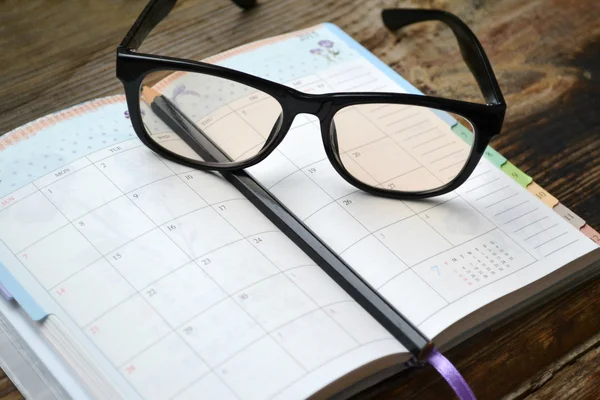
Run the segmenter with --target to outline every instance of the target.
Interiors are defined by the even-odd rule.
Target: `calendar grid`
[[[276,275],[282,275],[286,277],[288,281],[296,286],[302,293],[309,298],[318,309],[323,310],[323,307],[318,305],[318,303],[304,290],[300,287],[287,276],[286,273],[296,268],[301,268],[309,265],[305,265],[303,266],[299,266],[289,269],[286,271],[281,271],[274,275],[267,277],[262,280],[254,282],[253,284],[247,287],[240,289],[238,293],[243,291],[247,289],[251,286],[256,285],[266,280],[271,279]],[[290,324],[299,319],[307,315],[315,312],[315,308],[287,322],[283,325],[278,328],[280,328],[285,325]],[[335,320],[330,318],[332,322],[339,326],[349,337],[353,337],[344,327],[338,324]],[[301,363],[283,346],[280,347],[301,366]],[[256,249],[271,263],[271,265],[276,268],[278,267],[269,259],[267,255],[260,251],[260,249]],[[274,336],[271,332],[265,331],[264,333],[272,337]],[[341,303],[343,302],[335,302],[327,305],[330,306]],[[180,175],[178,175],[183,182],[189,185],[189,183],[182,179]],[[245,240],[252,245],[248,238],[241,239]],[[305,370],[305,374],[309,372],[303,367],[301,367]],[[254,319],[250,314],[247,314],[249,317]],[[353,338],[358,346],[360,344]],[[214,209],[216,205],[210,205]],[[229,357],[233,358],[237,353]],[[225,359],[222,363],[223,364],[227,362]],[[224,216],[223,219],[229,223]],[[345,302],[355,302],[351,300]],[[237,230],[233,225],[230,226]],[[255,324],[258,323],[255,319]],[[252,345],[251,342],[248,346]],[[331,363],[331,360],[327,361]],[[215,282],[217,285],[219,284]],[[241,234],[242,233],[238,231]]]
[[[347,250],[353,246],[357,243],[361,241],[366,237],[371,236],[375,236],[383,245],[387,247],[387,245],[379,240],[379,237],[378,237],[372,233],[359,221],[350,213],[346,209],[342,207],[350,217],[351,217],[359,224],[363,227],[368,234],[362,237],[350,245],[345,249],[338,253],[341,255]],[[328,203],[324,206],[318,209],[304,219],[304,223],[312,216],[320,211],[324,208],[327,207],[333,203],[337,203],[335,199],[331,198],[332,201]],[[427,281],[420,279],[435,292],[439,295],[431,285]],[[311,121],[319,130],[320,128],[319,124],[316,121],[312,120]],[[301,170],[308,178],[312,180],[304,170],[305,169],[298,168],[298,170]],[[322,80],[322,83],[327,84],[326,82]],[[315,183],[320,187],[320,186],[316,181]],[[400,221],[396,221],[392,224],[399,222]],[[347,195],[340,197],[341,199]],[[321,187],[322,191],[325,189]],[[383,288],[383,285],[379,286]],[[283,156],[287,158],[284,154]],[[310,165],[306,167],[307,169]],[[403,261],[399,259],[401,262]],[[384,136],[387,137],[387,135]]]
[[[69,220],[63,212],[47,197],[45,193],[44,193],[39,189],[36,190],[49,201],[58,213],[60,213],[67,222],[72,226],[76,228],[73,223],[73,222]],[[95,248],[95,246],[84,236],[85,239],[89,244],[90,245]],[[121,275],[122,278],[131,286],[129,282]],[[59,307],[63,309],[64,313],[66,311],[59,303]],[[37,278],[32,274],[36,280],[37,282],[41,284]],[[117,270],[113,268],[119,275],[121,273]],[[96,250],[99,254],[103,254],[101,253],[100,253],[97,248]],[[106,258],[103,255],[102,258]],[[61,229],[64,227],[62,225]],[[137,391],[135,388],[133,389]],[[138,394],[140,394],[139,391]]]
[[[161,336],[154,342],[150,344],[139,353],[142,353],[154,345],[162,340],[167,336],[171,334],[170,333],[166,333],[162,336]],[[126,196],[127,193],[131,194],[132,193],[139,189],[139,188],[136,189],[126,193],[124,192],[122,192],[123,196]],[[187,182],[182,178],[181,174],[176,174],[183,182],[187,184]],[[121,367],[125,366],[130,361],[125,361],[125,362],[121,364]],[[125,299],[127,300],[131,299],[130,298],[135,296],[135,294]],[[147,186],[157,181],[155,181],[147,184],[143,186]],[[94,323],[95,322],[91,322],[88,326],[92,326]],[[214,204],[210,206],[214,209],[215,208],[215,204]],[[168,176],[167,178],[163,178],[158,180],[159,181],[161,180],[168,179]],[[135,358],[136,356],[137,355],[133,355],[131,359]],[[100,168],[95,164],[94,164],[96,167],[97,168],[100,170]],[[102,317],[100,316],[96,318],[96,320]],[[138,294],[141,292],[137,291],[135,292]],[[198,259],[202,257],[202,256],[195,258]],[[145,301],[145,297],[143,296],[142,297]],[[230,201],[236,200],[234,199],[232,200],[227,200]],[[106,158],[102,159],[104,160],[108,159]],[[228,202],[226,201],[224,202],[220,202],[223,203]],[[204,310],[205,313],[208,310]],[[140,211],[141,211],[143,212],[144,211],[140,209]],[[109,179],[110,179],[108,176],[106,177]],[[105,258],[106,258],[106,256],[102,256]],[[257,283],[259,282],[255,282],[255,284]],[[195,351],[195,350],[193,351],[197,354]],[[114,307],[118,307],[118,304],[117,306]],[[313,311],[310,312],[314,312],[314,309]],[[201,357],[198,358],[202,359]],[[157,228],[159,227],[157,226],[156,226]],[[226,244],[225,248],[227,246]],[[115,250],[118,251],[118,250],[119,249]],[[176,329],[173,330],[176,331]],[[351,334],[350,337],[352,337]],[[134,240],[136,239],[131,239]],[[122,247],[125,245],[121,246]],[[244,240],[243,238],[242,240]],[[181,268],[180,266],[179,268]],[[81,272],[80,270],[79,272]],[[173,272],[175,272],[174,270]],[[162,279],[161,277],[160,279]],[[109,310],[108,312],[110,312]],[[114,185],[114,182],[113,183]]]
[[[303,293],[309,298],[311,298],[311,299],[315,306],[316,306],[320,309],[322,309],[314,299],[312,299],[310,295],[295,283],[291,280],[290,280],[288,276],[288,281],[292,283]],[[277,266],[271,261],[267,255],[263,253],[260,249],[256,249],[270,262],[273,267],[277,268]],[[353,336],[348,332],[346,330],[343,326],[339,325],[336,321],[332,319],[332,321],[348,334],[351,338]],[[255,132],[259,133],[257,129],[251,125],[249,124],[255,131]],[[248,241],[248,243],[252,244],[247,238],[244,240]],[[239,114],[239,110],[235,110],[235,112]],[[189,182],[184,181],[184,183],[188,184],[189,187]],[[282,271],[279,272],[285,275],[286,274]],[[261,233],[253,235],[253,236],[260,235],[260,234]],[[237,230],[233,225],[231,225],[233,228]],[[238,233],[242,234],[238,229]],[[255,282],[254,285],[258,283],[260,282]],[[270,277],[266,278],[264,279],[269,279]],[[245,289],[240,289],[243,290]]]
[[[171,331],[160,338],[146,348],[139,352],[139,354],[143,353],[160,341],[166,337],[166,336],[171,334],[175,334],[181,337],[181,335],[176,329],[172,328],[171,327]],[[216,374],[214,369],[211,367],[209,367],[211,372],[219,379],[220,379],[223,384],[228,387],[233,394],[239,399],[239,397],[235,391],[227,384],[227,382],[222,379],[219,374]],[[182,338],[186,345],[205,365],[209,366],[209,365],[197,351],[189,345],[186,340]],[[140,296],[145,301],[148,306],[154,309],[154,307],[149,303],[145,297],[146,296]],[[131,359],[135,359],[135,354],[133,357],[126,361],[121,365],[123,366],[129,363]],[[158,314],[163,321],[166,325],[169,325],[167,321],[159,314]],[[144,212],[143,210],[138,207],[142,213],[143,213],[147,216],[146,217],[150,219]],[[158,225],[154,224],[157,229],[159,228]],[[199,210],[195,210],[191,212],[194,212]],[[173,243],[177,246],[177,245],[174,241]],[[211,207],[210,204],[209,206],[205,206],[207,207]],[[214,283],[218,285],[217,283],[213,281]],[[211,278],[209,277],[209,279],[213,279]],[[139,296],[139,292],[137,292],[138,294]],[[106,178],[110,179],[109,177]],[[124,192],[123,195],[125,195]],[[160,278],[161,279],[165,277]]]
[[[69,314],[66,310],[61,304],[57,302],[57,305],[66,315],[70,315]],[[102,351],[97,345],[97,344],[92,341],[90,341],[93,346],[99,351],[102,352]],[[41,286],[41,283],[37,277],[33,274],[31,274],[36,282]],[[1,239],[0,238],[0,242],[2,245],[7,247],[5,242]],[[21,265],[27,269],[21,261],[22,260],[17,259],[17,260]],[[136,390],[138,389],[133,388],[134,391],[139,395],[141,394]]]
[[[310,177],[306,172],[306,170],[317,164],[322,160],[313,163],[303,168],[299,168],[296,166],[299,170],[302,170],[304,174],[323,190],[325,189],[315,180]],[[304,218],[305,223],[310,218],[329,206],[332,203],[330,202],[313,211],[308,217]],[[454,143],[454,141],[447,143],[427,151],[423,155],[431,154],[435,151],[445,148]],[[461,150],[454,151],[441,157],[436,158],[432,163],[438,162],[448,157],[462,152],[464,150],[460,149]],[[414,149],[432,142],[444,136],[445,135],[439,135],[431,139],[427,140],[411,148]],[[434,225],[430,224],[427,220],[422,217],[421,213],[414,213],[425,222],[436,232],[442,237],[444,237],[442,233],[438,231]],[[393,276],[382,284],[378,286],[379,289],[405,272],[406,270]],[[474,207],[475,212],[476,212],[492,226],[494,226],[492,222],[482,213]],[[353,247],[357,243],[364,239],[367,235],[360,238],[345,249],[340,252],[340,254]],[[465,161],[460,161],[448,165],[442,168],[440,172],[448,169],[453,166],[460,164]],[[469,240],[473,241],[484,235],[492,230],[491,226],[489,229]],[[431,289],[443,298],[438,291],[425,280],[422,281],[428,285]],[[445,252],[447,250],[443,250],[431,256],[427,259],[425,261]],[[385,226],[383,229],[388,226],[392,225],[409,217],[405,217],[405,218],[397,220]],[[388,246],[380,240],[380,238],[374,232],[370,235],[375,235],[380,242],[390,250]],[[364,225],[351,214],[348,214],[354,219],[368,231]],[[496,205],[500,202],[509,198],[506,198],[488,205],[488,207]],[[347,194],[333,199],[333,200],[337,201],[349,195]],[[404,129],[403,130],[417,126],[421,124],[421,121]],[[354,147],[346,152],[346,154],[362,147],[358,146],[359,147]],[[496,192],[499,192],[507,188],[503,187],[489,194],[492,195]],[[285,178],[281,179],[278,183],[297,172],[295,170]],[[321,128],[316,121],[311,121],[317,128]],[[376,142],[376,141],[384,139],[387,135],[383,138],[377,139],[368,143],[369,144]],[[438,311],[434,311],[427,319],[429,319],[431,315],[435,315]],[[422,167],[419,167],[407,172],[411,172]],[[430,131],[434,128],[430,128],[425,131]],[[417,136],[413,135],[408,138],[413,138]],[[394,140],[399,144],[402,145],[398,140]],[[451,200],[451,199],[443,202],[443,204]],[[433,207],[438,207],[441,205],[439,204]],[[426,132],[419,132],[420,135]],[[472,177],[473,178],[479,177],[477,175]],[[444,300],[446,304],[450,304],[448,302]],[[364,115],[361,110],[357,110],[360,112]],[[408,268],[412,270],[414,268],[410,267]],[[481,200],[479,197],[476,201]],[[496,180],[501,178],[497,177]],[[394,180],[393,178],[388,181]],[[270,187],[276,186],[275,184]],[[477,187],[472,190],[478,189]],[[378,107],[382,109],[382,106]],[[382,131],[382,133],[386,133]],[[426,169],[427,165],[425,165]]]

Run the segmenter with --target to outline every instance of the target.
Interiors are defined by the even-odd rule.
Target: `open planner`
[[[25,394],[35,398],[31,384],[47,388],[46,398],[151,399],[286,399],[347,397],[403,368],[412,355],[221,175],[191,169],[160,158],[141,143],[133,131],[123,95],[99,99],[44,117],[0,137],[0,281],[4,298],[0,303],[1,325],[15,357],[1,356],[2,366]],[[282,144],[265,160],[246,171],[317,235],[401,313],[444,350],[495,322],[591,277],[599,269],[598,233],[490,147],[469,180],[452,193],[428,200],[400,201],[367,195],[345,182],[334,170],[324,154],[317,118],[299,116]],[[382,91],[420,93],[333,24],[323,25],[254,43],[211,57],[210,62],[274,80],[306,92]],[[360,112],[349,111],[342,121],[357,132],[344,154],[348,163],[380,182],[412,184],[445,177],[464,161],[464,127],[446,113],[406,114],[374,106]],[[230,92],[205,110],[193,106],[203,92],[229,89],[197,87],[187,74],[170,74],[157,84],[195,117],[193,121],[210,133],[212,127],[263,132],[259,111],[265,98],[251,92]],[[397,158],[406,172],[401,177],[388,177],[371,155],[376,146],[385,146],[390,156]],[[152,130],[155,140],[175,147],[183,145],[158,118]],[[29,378],[20,379],[16,357],[29,360]],[[256,144],[250,141],[230,143],[232,153],[241,154]],[[360,135],[366,126],[375,126],[380,135]],[[326,51],[311,52],[324,39],[329,44]]]

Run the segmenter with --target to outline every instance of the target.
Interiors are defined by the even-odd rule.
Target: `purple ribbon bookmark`
[[[441,354],[437,348],[433,350],[427,359],[427,362],[433,366],[447,382],[449,384],[460,400],[476,400],[476,398],[468,384],[460,373],[456,368],[446,357]]]

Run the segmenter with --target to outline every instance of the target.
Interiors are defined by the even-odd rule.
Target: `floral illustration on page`
[[[322,40],[318,42],[319,47],[311,49],[309,53],[316,55],[326,58],[330,62],[334,62],[334,60],[340,53],[340,51],[334,48],[334,42],[330,40]]]

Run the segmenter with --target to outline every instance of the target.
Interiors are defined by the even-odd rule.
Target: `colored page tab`
[[[595,243],[599,245],[600,245],[600,233],[599,233],[590,226],[586,224],[582,229],[581,227],[581,232],[589,238]]]
[[[527,175],[520,170],[513,164],[507,161],[501,167],[501,169],[523,187],[525,188],[533,181],[531,177]]]
[[[557,199],[544,189],[535,182],[533,182],[527,186],[527,190],[534,195],[539,199],[545,204],[551,208],[553,208],[559,203],[558,199]]]
[[[499,168],[506,163],[507,159],[495,150],[488,145],[483,155],[493,164]],[[469,145],[473,145],[473,133],[467,128],[463,124],[457,123],[452,127],[452,131]]]
[[[493,164],[500,168],[507,162],[507,159],[495,150],[492,147],[488,146],[485,151],[484,154],[487,159]]]
[[[473,133],[463,125],[459,123],[457,123],[451,128],[454,133],[459,137],[465,141],[468,145],[472,146],[473,142]]]
[[[5,299],[10,301],[11,299],[12,301],[13,297],[7,289],[1,284],[0,285],[0,293]]]
[[[27,314],[35,321],[39,321],[45,318],[47,314],[37,303],[31,296],[19,283],[8,269],[0,262],[0,281],[9,294],[10,293]]]
[[[553,210],[572,225],[578,229],[580,229],[585,225],[585,221],[580,217],[565,206],[559,202],[553,209]]]

